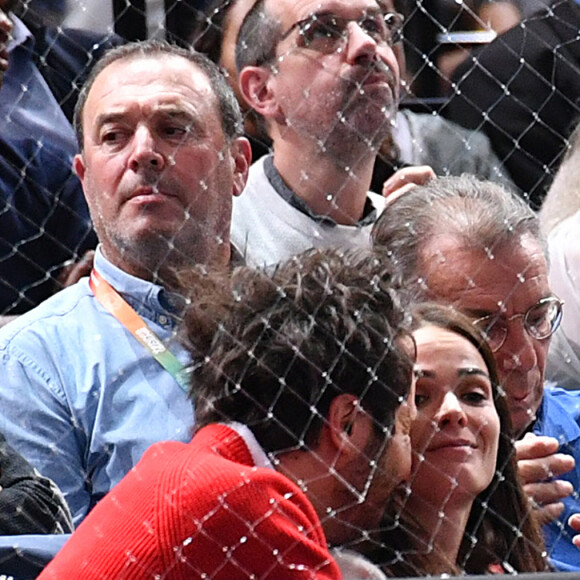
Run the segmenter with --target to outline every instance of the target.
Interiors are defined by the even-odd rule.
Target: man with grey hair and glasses
[[[372,233],[374,244],[386,247],[402,271],[406,284],[414,289],[419,297],[449,302],[471,317],[487,338],[495,356],[502,385],[508,404],[515,434],[519,472],[544,528],[547,546],[553,563],[560,570],[580,570],[580,557],[574,535],[579,526],[580,501],[576,492],[580,487],[580,469],[575,459],[580,457],[580,393],[544,386],[544,374],[550,338],[561,322],[562,302],[550,289],[545,245],[536,215],[523,201],[496,184],[465,175],[460,177],[441,178],[417,187],[395,200],[377,222]]]

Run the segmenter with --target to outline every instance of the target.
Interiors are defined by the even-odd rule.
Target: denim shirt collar
[[[131,275],[114,265],[104,255],[100,244],[95,253],[94,267],[99,273],[133,308],[139,314],[155,321],[164,326],[168,325],[176,326],[180,321],[181,315],[186,305],[186,299],[180,294],[167,291],[161,286]]]

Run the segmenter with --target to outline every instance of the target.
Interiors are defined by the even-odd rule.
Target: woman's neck
[[[406,500],[402,515],[403,521],[407,521],[415,527],[413,531],[421,544],[419,551],[425,556],[425,560],[429,562],[429,572],[434,574],[453,573],[457,572],[457,560],[473,501],[465,498],[460,499],[451,496],[440,502],[433,502],[411,494]]]

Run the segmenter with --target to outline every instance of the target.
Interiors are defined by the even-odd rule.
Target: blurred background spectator
[[[73,28],[82,28],[103,33],[113,31],[126,40],[130,41],[148,38],[166,38],[183,44],[198,9],[202,9],[207,4],[207,0],[98,0],[65,0],[66,4],[64,12],[64,25]],[[43,0],[46,4],[50,0]]]
[[[580,384],[580,297],[580,127],[577,127],[570,139],[570,147],[556,174],[540,212],[540,218],[543,231],[547,237],[550,260],[550,281],[554,291],[565,303],[560,331],[556,333],[550,347],[546,372],[547,378],[566,388],[578,389]]]
[[[16,0],[0,0],[0,9],[7,12],[13,28],[7,47],[8,60],[0,95],[0,315],[21,314],[51,295],[59,286],[59,277],[65,264],[71,259],[75,260],[96,243],[80,184],[72,171],[72,159],[78,148],[71,122],[80,84],[103,49],[116,42],[113,38],[96,35],[88,31],[75,31],[45,26],[34,20],[26,21],[27,7]]]
[[[478,49],[458,67],[453,76],[451,99],[442,110],[444,115],[470,128],[481,129],[488,135],[496,152],[508,169],[515,182],[535,209],[540,206],[568,143],[568,138],[575,124],[580,108],[577,101],[580,96],[580,6],[576,0],[552,0],[551,4],[535,13],[485,46]]]

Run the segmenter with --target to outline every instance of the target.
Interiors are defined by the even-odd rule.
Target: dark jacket
[[[457,87],[455,94],[442,112],[447,117],[469,128],[482,128],[489,137],[496,153],[506,166],[514,181],[529,199],[534,209],[539,206],[558,166],[567,144],[567,139],[575,125],[580,111],[580,7],[573,0],[553,0],[550,10],[543,10],[497,38],[492,43],[473,53],[457,70],[454,77]]]
[[[72,519],[67,505],[61,493],[52,481],[39,475],[22,456],[7,444],[4,436],[0,433],[0,535],[37,534],[59,534],[72,532]]]
[[[68,119],[72,122],[74,109],[80,90],[94,64],[107,49],[121,44],[122,40],[114,34],[105,36],[84,30],[50,28],[25,22],[35,39],[35,45],[33,57],[38,68]]]
[[[0,135],[0,314],[22,314],[48,297],[58,288],[56,280],[63,265],[69,260],[75,260],[87,250],[96,247],[97,239],[92,229],[88,210],[79,180],[72,172],[70,155],[44,136],[35,134],[31,129],[30,135],[23,138],[12,134]],[[31,57],[70,122],[80,89],[90,70],[103,51],[109,46],[120,44],[118,37],[102,37],[87,31],[50,29],[26,23],[35,40]]]

